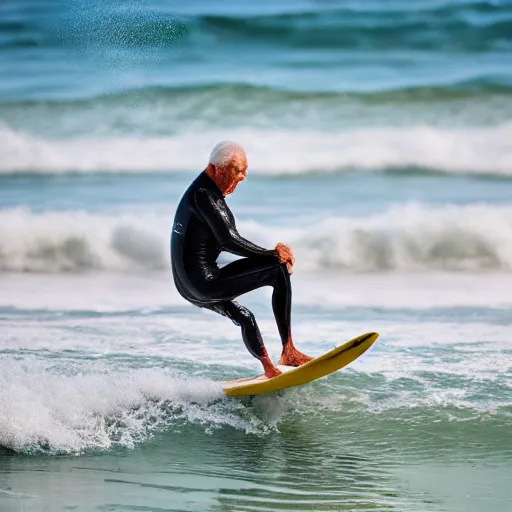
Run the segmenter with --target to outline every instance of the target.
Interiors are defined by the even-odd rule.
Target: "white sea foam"
[[[109,371],[88,374],[66,375],[46,371],[40,364],[22,364],[6,359],[0,359],[0,388],[0,445],[16,450],[45,450],[78,453],[86,449],[107,449],[117,444],[129,447],[148,438],[154,430],[173,422],[185,421],[190,419],[200,421],[200,415],[207,415],[207,405],[223,395],[218,383],[204,379],[173,376],[160,370]]]
[[[298,174],[311,171],[328,172],[357,168],[368,169],[382,169],[411,167],[430,168],[449,173],[479,173],[512,176],[512,122],[496,126],[460,128],[447,128],[428,126],[361,128],[336,132],[251,130],[247,129],[191,132],[157,138],[134,137],[49,139],[13,130],[7,126],[0,126],[0,173],[33,172],[37,173],[96,172],[196,171],[204,165],[214,144],[223,139],[235,139],[247,149],[251,171],[269,174]]]
[[[19,452],[28,453],[36,452],[81,454],[86,450],[107,450],[117,446],[129,448],[152,437],[155,432],[182,428],[186,425],[200,425],[207,434],[218,428],[227,427],[260,435],[275,429],[278,421],[287,408],[288,400],[271,399],[256,402],[253,407],[239,401],[226,399],[219,381],[171,373],[160,368],[130,369],[67,360],[61,366],[66,372],[59,371],[59,366],[50,367],[43,362],[30,359],[23,361],[0,357],[0,446]]]
[[[252,221],[239,223],[240,233],[264,246],[273,247],[278,240],[288,243],[296,254],[297,270],[308,271],[354,272],[383,271],[409,272],[438,270],[493,271],[509,272],[512,268],[512,207],[480,205],[439,207],[433,208],[415,204],[398,206],[366,218],[331,218],[316,224],[299,228],[279,228],[262,225]],[[60,212],[32,213],[24,208],[0,211],[0,270],[7,271],[52,272],[94,270],[126,271],[141,270],[169,270],[169,233],[171,218],[150,214],[111,216],[84,212]]]

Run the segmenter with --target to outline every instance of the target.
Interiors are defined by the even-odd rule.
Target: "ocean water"
[[[354,1],[316,0],[198,1],[3,0],[0,4],[0,511],[328,511],[509,512],[512,508],[512,39],[512,4],[506,0]],[[169,260],[169,234],[177,202],[192,179],[205,167],[212,145],[227,138],[245,146],[249,161],[248,177],[228,199],[242,235],[267,248],[283,241],[294,250],[292,329],[297,347],[314,356],[367,331],[380,332],[376,345],[345,369],[303,387],[260,398],[226,399],[220,381],[259,373],[262,367],[244,348],[238,327],[214,313],[191,306],[174,289]],[[255,313],[271,357],[280,357],[280,342],[270,305],[271,289],[261,289],[239,299]]]

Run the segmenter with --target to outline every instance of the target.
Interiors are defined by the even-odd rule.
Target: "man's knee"
[[[236,319],[242,326],[253,327],[256,325],[256,320],[253,313],[248,309],[243,306],[239,305],[237,307],[237,312]]]

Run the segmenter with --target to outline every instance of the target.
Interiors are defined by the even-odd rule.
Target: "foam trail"
[[[37,364],[22,364],[0,358],[0,386],[2,390],[0,397],[0,445],[18,451],[38,451],[79,453],[86,449],[109,449],[116,445],[129,447],[150,437],[153,431],[174,422],[208,416],[207,405],[223,395],[219,385],[209,380],[173,376],[158,370],[113,371],[100,373],[69,375],[50,373]]]
[[[512,206],[477,205],[434,208],[416,204],[407,204],[364,218],[333,218],[314,225],[297,228],[277,228],[252,222],[238,222],[240,233],[265,247],[273,247],[277,240],[284,240],[293,247],[297,260],[297,268],[314,272],[324,270],[353,272],[386,271],[407,272],[441,270],[512,271]],[[26,272],[57,272],[95,270],[102,271],[169,270],[169,232],[171,219],[150,214],[112,216],[80,212],[48,212],[35,214],[23,209],[13,209],[0,212],[0,270]]]
[[[446,128],[430,126],[415,126],[407,128],[370,128],[336,132],[251,130],[238,128],[235,132],[223,130],[212,132],[197,131],[158,138],[126,137],[96,139],[90,138],[46,139],[13,130],[6,126],[0,127],[0,173],[31,173],[97,172],[198,171],[198,166],[207,161],[210,150],[219,140],[236,138],[247,150],[251,171],[272,175],[305,173],[313,171],[330,172],[356,168],[376,170],[414,167],[429,168],[448,173],[475,173],[512,176],[512,122],[496,126],[465,128]]]

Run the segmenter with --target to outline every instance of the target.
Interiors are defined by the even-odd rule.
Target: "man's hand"
[[[291,250],[289,247],[281,243],[278,243],[275,248],[276,253],[278,258],[281,263],[286,263],[287,269],[290,276],[293,272],[293,268],[295,261],[295,259]]]

